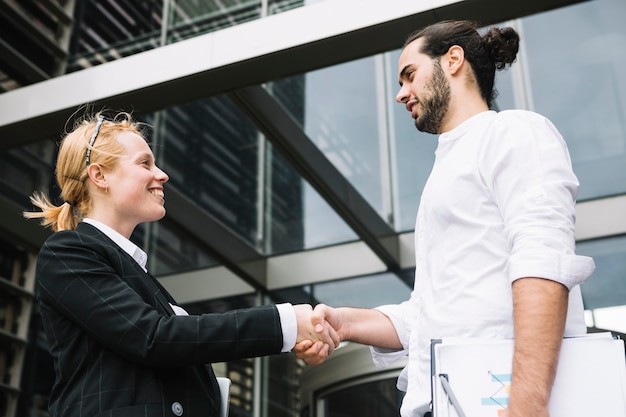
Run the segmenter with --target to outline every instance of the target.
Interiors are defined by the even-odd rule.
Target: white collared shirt
[[[99,221],[86,217],[83,221],[97,228],[112,240],[134,259],[145,272],[147,272],[147,254],[140,248],[131,241],[107,225]],[[294,347],[297,337],[297,323],[294,308],[289,302],[276,305],[280,318],[283,336],[283,345],[282,352],[288,352]],[[183,316],[189,315],[182,307],[169,303],[176,315]]]
[[[440,135],[434,166],[421,198],[415,229],[415,248],[416,264],[414,289],[409,300],[401,304],[379,307],[392,321],[404,347],[403,351],[393,352],[372,348],[376,365],[383,368],[408,352],[409,360],[398,380],[398,388],[407,392],[400,411],[403,417],[415,416],[418,409],[430,401],[430,340],[445,337],[482,337],[513,338],[512,294],[511,285],[514,280],[526,277],[541,277],[559,282],[571,289],[565,335],[578,335],[586,332],[580,285],[594,270],[593,259],[574,254],[575,200],[578,188],[565,142],[550,121],[535,113],[516,110],[497,113],[492,111],[481,113],[469,119],[451,131]]]

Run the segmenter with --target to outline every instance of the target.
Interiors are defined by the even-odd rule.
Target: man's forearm
[[[395,328],[389,317],[377,310],[346,307],[341,307],[336,309],[339,314],[341,314],[345,328],[345,336],[344,340],[348,340],[366,345],[390,349],[403,349]]]
[[[513,362],[512,381],[509,403],[509,417],[527,416],[540,417],[547,417],[549,399],[556,372],[567,313],[568,291],[566,287],[557,282],[539,278],[522,278],[513,282],[513,303],[514,309],[515,343]]]

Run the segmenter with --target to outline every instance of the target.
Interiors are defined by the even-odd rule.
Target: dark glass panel
[[[376,57],[368,57],[299,75],[296,80],[290,79],[277,81],[271,91],[276,98],[302,127],[309,138],[374,208],[377,212],[386,218],[383,187],[387,187],[381,171],[385,165],[381,132],[384,128],[381,123],[380,102],[385,99],[377,92],[378,67]]]
[[[161,35],[163,4],[163,0],[110,0],[106,2],[95,0],[76,1],[75,21],[70,50],[70,58],[68,62],[67,72],[71,72],[97,65],[158,47],[161,43],[160,39]]]
[[[258,134],[255,128],[225,96],[220,96],[172,108],[165,111],[159,134],[161,168],[169,175],[171,184],[252,245],[256,247],[257,231],[257,186]]]
[[[323,402],[325,409],[323,415],[329,417],[361,417],[400,416],[399,411],[403,396],[403,393],[396,388],[396,378],[391,378],[362,384],[336,391],[325,397]]]
[[[172,0],[170,9],[168,33],[168,43],[174,42],[235,25],[261,18],[261,0],[237,0],[207,1],[185,0]]]
[[[60,192],[57,185],[54,172],[56,156],[58,149],[54,141],[45,141],[0,152],[0,194],[26,209],[30,208],[29,196],[35,191],[48,191],[52,199],[57,200]]]
[[[265,229],[266,253],[272,255],[308,249],[355,240],[357,236],[328,204],[297,172],[274,148],[270,146],[269,167],[269,172],[266,184],[266,225]]]
[[[577,243],[577,253],[593,257],[596,264],[596,269],[590,278],[581,285],[585,309],[594,309],[617,306],[626,306],[626,236],[615,237]]]
[[[292,9],[304,6],[306,2],[306,4],[314,3],[318,1],[314,0],[268,0],[268,15],[270,15],[288,11]]]

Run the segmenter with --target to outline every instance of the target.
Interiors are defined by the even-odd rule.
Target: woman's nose
[[[168,181],[169,180],[169,176],[162,170],[160,168],[156,167],[157,171],[158,171],[156,176],[157,176],[158,179],[164,183]]]

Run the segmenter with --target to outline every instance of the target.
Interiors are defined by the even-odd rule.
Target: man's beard
[[[438,60],[434,60],[433,74],[426,87],[426,88],[432,95],[424,100],[420,100],[419,104],[422,110],[422,114],[415,119],[415,125],[418,130],[423,132],[435,134],[441,133],[440,131],[444,118],[448,111],[451,93],[449,83],[445,76]]]

